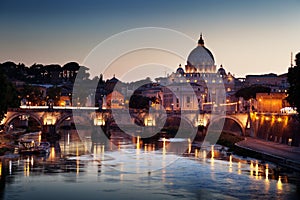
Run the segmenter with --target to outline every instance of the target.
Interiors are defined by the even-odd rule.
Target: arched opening
[[[60,146],[61,152],[64,154],[81,154],[86,152],[84,151],[91,149],[91,136],[94,129],[93,130],[94,127],[90,118],[86,115],[74,115],[73,113],[69,113],[64,115],[56,122],[55,128],[56,126],[56,131],[60,136],[59,144]]]
[[[41,131],[42,129],[42,123],[37,116],[32,115],[27,113],[18,113],[18,114],[11,116],[10,119],[8,119],[5,125],[9,130],[10,131],[21,131],[32,132]]]
[[[193,140],[195,136],[195,133],[198,129],[194,127],[190,121],[180,116],[174,115],[170,115],[165,118],[164,118],[157,120],[157,125],[156,123],[157,128],[161,128],[159,130],[157,129],[148,127],[148,130],[153,132],[151,133],[146,133],[145,131],[144,135],[147,136],[143,138],[146,140],[156,140],[160,138],[190,138]],[[150,135],[152,136],[148,138],[146,137]],[[147,128],[143,130],[147,130]],[[161,123],[165,122],[164,123],[164,124]]]
[[[239,122],[231,118],[226,117],[224,118],[220,118],[213,121],[209,124],[211,130],[216,131],[220,131],[229,133],[234,135],[243,136],[244,134],[243,128],[242,127]]]

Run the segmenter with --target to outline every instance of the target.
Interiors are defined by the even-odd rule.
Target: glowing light
[[[279,122],[283,121],[281,120],[283,119],[279,117],[277,120]]]
[[[79,165],[80,163],[78,158],[76,161],[76,173],[78,176],[79,173],[79,168],[80,170]]]
[[[203,159],[205,160],[207,156],[207,153],[205,149],[203,152]]]
[[[190,138],[188,138],[188,152],[190,155],[192,146]]]
[[[102,145],[102,152],[100,153],[105,153],[105,145]]]
[[[211,157],[213,160],[214,156],[214,145],[212,145],[211,148]]]
[[[12,174],[12,161],[10,159],[9,164],[9,174]]]
[[[30,166],[29,159],[28,157],[27,162],[24,162],[24,176],[29,176],[30,174]]]
[[[163,138],[163,155],[165,155],[166,151],[166,140],[167,139]]]
[[[0,176],[2,176],[2,162],[0,162]]]
[[[258,179],[258,171],[259,173],[258,168],[258,162],[256,160],[255,173],[256,179]]]
[[[286,116],[284,122],[284,127],[286,127],[288,123],[289,118],[290,117]]]
[[[282,190],[282,187],[281,176],[279,176],[277,184],[277,188],[278,190]]]
[[[71,144],[70,143],[70,135],[68,131],[67,138],[67,145]]]
[[[55,148],[53,147],[51,147],[50,152],[50,156],[49,154],[50,161],[53,161],[55,158]]]
[[[232,170],[232,155],[230,155],[229,158],[229,171],[231,174]]]
[[[268,182],[269,177],[268,179],[269,174],[268,163],[266,166],[265,172],[265,176],[266,176],[265,178]]]
[[[40,131],[38,138],[38,143],[42,142],[41,141],[41,133]]]
[[[56,118],[53,116],[49,116],[45,117],[44,121],[44,125],[54,125],[56,121]]]
[[[137,136],[136,149],[140,149],[140,136]]]
[[[150,116],[146,118],[145,117],[144,124],[147,126],[155,126],[156,124],[155,119],[154,119]]]
[[[102,118],[104,117],[98,117],[100,118],[95,118],[94,121],[94,125],[97,126],[104,126],[105,124],[105,119]]]
[[[195,158],[199,157],[198,156],[198,149],[195,149]]]
[[[238,173],[240,176],[241,172],[241,162],[239,160],[238,165]]]
[[[253,167],[253,162],[251,160],[250,165],[250,176],[253,176],[253,171],[254,165]]]
[[[271,125],[273,125],[275,121],[275,116],[272,116],[271,123]]]

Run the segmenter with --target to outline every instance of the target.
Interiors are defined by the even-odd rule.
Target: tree
[[[288,95],[287,100],[291,106],[296,107],[298,112],[298,119],[300,119],[300,113],[299,115],[300,107],[300,67],[300,54],[299,52],[296,56],[296,66],[292,67],[289,68],[287,76],[288,76],[288,81],[290,85],[289,89],[288,90]]]
[[[133,109],[144,109],[149,110],[150,102],[155,103],[156,101],[156,97],[148,97],[140,95],[137,95],[135,94],[131,96],[129,103],[129,107]]]
[[[1,67],[0,70],[0,92],[0,121],[4,118],[8,108],[11,107],[17,107],[19,104],[18,100],[19,101],[16,89],[14,87],[8,80],[4,73],[3,72]]]
[[[246,100],[248,100],[252,98],[256,98],[256,93],[270,93],[271,89],[269,87],[258,85],[251,85],[251,86],[243,88],[242,88],[235,93],[235,96],[238,97],[242,97]]]
[[[47,92],[48,98],[54,101],[54,105],[58,105],[59,103],[60,98],[61,94],[61,87],[59,87],[53,86],[55,87],[48,88]]]

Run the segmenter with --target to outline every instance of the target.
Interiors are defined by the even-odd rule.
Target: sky
[[[136,56],[131,54],[135,51],[129,48],[127,53],[128,57],[124,59],[124,54],[116,56],[109,64],[116,65],[109,70],[102,72],[103,67],[93,75],[103,73],[105,79],[110,78],[114,75],[126,81],[134,79],[128,73],[135,73],[138,78],[163,76],[176,70],[179,64],[185,65],[188,53],[196,46],[199,35],[202,31],[206,46],[213,54],[218,67],[222,64],[225,69],[238,77],[244,77],[249,74],[286,73],[291,63],[291,51],[294,55],[300,51],[300,0],[255,0],[249,1],[227,0],[212,0],[208,1],[194,0],[183,1],[179,0],[112,0],[68,1],[53,0],[49,1],[29,0],[24,1],[10,0],[0,0],[0,62],[11,61],[18,63],[23,63],[29,66],[35,63],[49,64],[51,63],[64,64],[71,61],[75,61],[81,64],[88,64],[87,57],[100,45],[107,42],[118,49],[127,48],[129,43],[124,36],[122,41],[115,38],[128,30],[140,29],[144,27],[156,27],[169,30],[183,35],[184,39],[180,40],[169,41],[173,46],[181,47],[186,51],[181,57],[167,55],[158,59],[150,59],[160,55],[157,49],[153,52],[145,50],[138,51]],[[163,39],[150,33],[144,37],[139,33],[138,37],[142,39],[164,43]],[[111,53],[116,53],[112,50],[107,52],[102,50],[102,56]],[[193,43],[183,44],[187,36]],[[149,69],[155,65],[154,73]],[[137,72],[132,72],[136,68],[140,68]],[[86,66],[92,68],[97,68],[97,66]],[[103,62],[100,58],[99,65]],[[168,50],[174,53],[173,49]],[[145,58],[144,54],[149,56]]]

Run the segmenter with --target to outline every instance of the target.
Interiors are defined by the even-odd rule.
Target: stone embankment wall
[[[251,136],[263,139],[270,141],[286,144],[294,146],[300,146],[300,123],[295,115],[281,114],[271,114],[255,113],[251,113],[250,117],[251,119]]]

